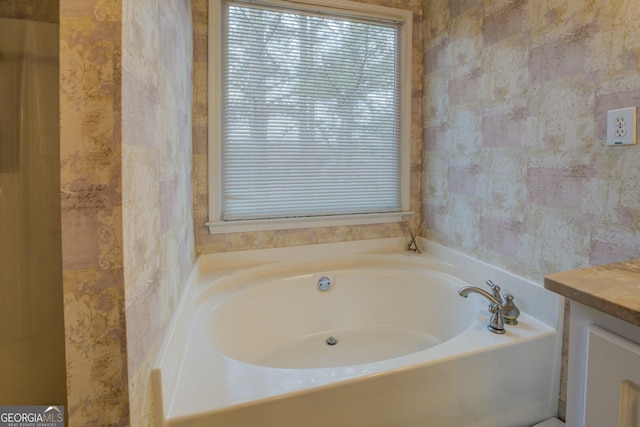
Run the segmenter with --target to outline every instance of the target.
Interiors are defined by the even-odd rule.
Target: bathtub
[[[560,350],[559,318],[561,299],[540,286],[422,239],[421,244],[429,253],[417,254],[403,252],[403,238],[207,255],[198,260],[152,374],[157,426],[432,426],[525,427],[555,415],[558,395]],[[467,285],[481,286],[490,278],[501,285],[505,292],[513,293],[522,312],[517,326],[506,325],[507,333],[501,336],[488,331],[487,301],[477,294],[462,299],[456,291]]]

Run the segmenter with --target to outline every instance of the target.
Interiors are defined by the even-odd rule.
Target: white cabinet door
[[[584,417],[585,421],[585,427],[640,427],[640,345],[594,325],[589,325],[587,329],[588,335],[586,381]]]

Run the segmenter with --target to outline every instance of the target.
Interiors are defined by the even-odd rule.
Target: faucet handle
[[[492,280],[487,280],[486,283],[491,289],[494,297],[499,301],[502,301],[502,297],[500,293],[501,289],[500,286],[496,285]]]
[[[489,305],[489,311],[491,314],[489,325],[486,327],[491,331],[497,334],[503,334],[506,332],[504,328],[505,319],[504,318],[503,309],[502,305],[493,303]]]
[[[514,297],[510,294],[505,294],[504,299],[503,308],[503,312],[504,322],[510,325],[518,325],[518,320],[516,319],[520,316],[520,311],[516,305],[513,301]]]

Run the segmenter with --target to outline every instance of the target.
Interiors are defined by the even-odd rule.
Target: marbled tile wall
[[[640,3],[636,0],[591,1],[583,0],[424,0],[424,124],[422,210],[425,226],[420,235],[540,283],[550,273],[640,257],[640,145],[625,147],[604,147],[606,110],[640,105]],[[563,417],[566,394],[566,369],[563,370],[559,411]],[[562,361],[566,368],[567,357],[565,344]]]
[[[568,0],[429,0],[424,2],[425,79],[422,212],[426,225],[421,235],[540,283],[548,273],[640,257],[640,145],[625,147],[604,147],[606,110],[640,105],[640,3],[636,0],[592,1]]]
[[[192,182],[192,69],[193,38],[191,0],[128,0],[123,2],[122,101],[122,185],[125,301],[129,384],[130,422],[132,426],[153,425],[153,411],[150,378],[151,366],[162,343],[172,316],[195,259]]]
[[[70,426],[105,425],[128,425],[129,418],[126,335],[125,331],[121,183],[121,17],[120,0],[95,0],[79,1],[60,0],[60,132],[63,277],[66,347],[68,404],[67,411]]]
[[[194,205],[196,240],[198,253],[207,253],[258,248],[264,248],[390,237],[406,235],[402,224],[390,224],[269,231],[265,232],[237,233],[217,235],[210,235],[208,229],[204,224],[208,221],[208,208],[207,117],[208,110],[207,97],[208,0],[193,0],[194,18],[194,107],[193,111]],[[413,11],[412,118],[410,198],[410,209],[416,213],[411,222],[417,225],[419,221],[421,201],[420,191],[422,132],[421,126],[422,90],[422,7],[421,0],[367,0],[363,2]]]

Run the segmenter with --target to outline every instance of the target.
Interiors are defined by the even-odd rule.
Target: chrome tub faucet
[[[480,294],[490,302],[489,309],[490,315],[491,313],[489,324],[487,327],[490,331],[499,334],[505,334],[504,324],[517,325],[518,323],[517,319],[520,315],[520,311],[513,301],[514,297],[509,294],[504,294],[504,300],[500,293],[501,288],[490,280],[486,280],[486,284],[493,290],[491,294],[483,289],[473,286],[463,287],[458,291],[459,295],[466,298],[469,294],[474,293]]]
[[[486,327],[492,332],[498,334],[505,334],[503,310],[502,302],[486,291],[480,288],[473,286],[468,286],[460,289],[458,292],[460,296],[467,298],[469,294],[474,293],[480,294],[490,301],[489,310],[491,314],[489,325]]]

